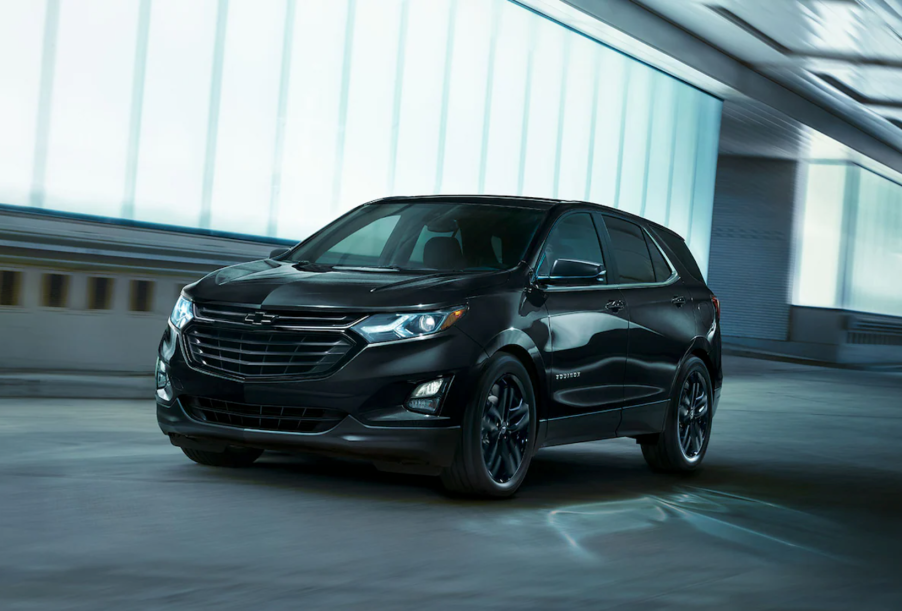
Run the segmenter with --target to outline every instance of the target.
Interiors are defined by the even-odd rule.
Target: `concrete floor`
[[[0,609],[282,608],[305,609],[497,608],[510,609],[902,609],[902,518],[902,376],[733,359],[727,363],[728,377],[704,471],[687,478],[656,475],[646,469],[638,447],[625,439],[541,451],[524,485],[515,499],[496,503],[446,499],[431,479],[382,474],[365,465],[268,454],[254,467],[241,471],[206,468],[190,463],[157,429],[152,401],[0,400]]]

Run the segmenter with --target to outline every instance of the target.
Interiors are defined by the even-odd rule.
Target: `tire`
[[[193,461],[202,465],[218,467],[238,468],[250,466],[263,452],[263,450],[251,448],[244,448],[229,446],[222,452],[214,452],[185,448],[181,448],[185,455]]]
[[[527,370],[519,360],[509,354],[498,354],[487,361],[466,407],[461,428],[461,436],[453,463],[441,473],[441,480],[447,491],[465,495],[492,498],[502,498],[512,496],[523,482],[534,451],[537,426],[535,393]]]
[[[682,366],[678,375],[666,416],[664,430],[658,435],[655,443],[641,444],[643,456],[650,467],[655,471],[668,472],[690,472],[698,469],[704,459],[710,438],[712,421],[713,389],[709,372],[703,361],[696,357],[690,357]]]

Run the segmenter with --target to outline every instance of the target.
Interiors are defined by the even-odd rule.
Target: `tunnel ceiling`
[[[902,151],[902,0],[710,0],[632,0],[638,4],[666,19],[773,80],[813,101],[896,149]],[[724,119],[725,139],[721,144],[722,152],[785,156],[804,144],[807,136],[797,123],[752,102],[727,100]],[[760,136],[756,129],[765,126],[773,128],[777,124],[785,130],[778,135]]]

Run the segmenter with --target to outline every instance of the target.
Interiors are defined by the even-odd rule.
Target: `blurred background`
[[[853,475],[853,467],[879,471],[896,458],[902,367],[902,2],[900,0],[0,0],[0,439],[18,449],[29,434],[42,437],[48,421],[60,425],[54,443],[44,440],[42,469],[72,460],[118,457],[119,463],[147,469],[172,452],[151,422],[153,357],[168,314],[183,286],[216,268],[265,256],[275,245],[294,244],[347,210],[374,198],[395,194],[496,193],[585,200],[627,210],[672,228],[685,239],[723,306],[722,330],[729,355],[720,447],[715,434],[709,458],[719,491],[789,503],[788,492],[808,482],[813,507],[836,501],[826,469],[861,495],[853,512],[881,504],[902,509],[896,494],[874,492],[898,480],[898,466],[877,483]],[[521,495],[543,509],[563,494],[588,501],[632,501],[690,493],[632,473],[637,451],[614,444],[611,456],[587,450],[554,450]],[[127,431],[133,441],[105,454],[56,454],[82,436],[107,442],[110,431]],[[312,484],[324,471],[299,465],[260,476],[272,485]],[[66,488],[27,491],[8,478],[5,498],[72,498]],[[762,485],[762,472],[742,471],[737,456],[798,474]],[[384,498],[351,474],[335,485],[348,495]],[[7,549],[37,549],[0,522]],[[26,584],[20,600],[39,595],[28,580],[36,577],[13,572],[10,583]],[[420,499],[391,478],[384,495]],[[82,416],[105,422],[95,439],[83,430]],[[38,531],[52,520],[46,506],[33,508]],[[70,402],[77,398],[144,399],[144,402]],[[613,498],[592,487],[599,480],[620,490]],[[154,503],[135,490],[126,505]],[[895,596],[871,600],[871,609],[897,602]],[[847,427],[849,414],[877,419]],[[762,445],[776,444],[775,457],[761,458]],[[787,591],[816,577],[781,582]],[[147,476],[167,483],[175,470]],[[779,549],[756,552],[760,558],[780,557]],[[841,453],[851,462],[826,467]],[[58,397],[49,404],[28,397]]]

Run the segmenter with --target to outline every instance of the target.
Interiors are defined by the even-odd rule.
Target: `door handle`
[[[685,304],[686,300],[683,296],[676,296],[672,298],[671,303],[676,306],[680,307]]]
[[[606,303],[605,308],[615,313],[622,309],[625,305],[622,300],[611,300]]]

